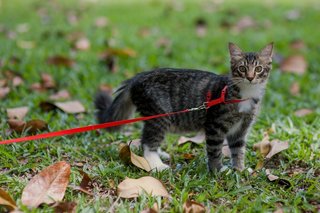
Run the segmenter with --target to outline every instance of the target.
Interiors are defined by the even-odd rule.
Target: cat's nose
[[[250,76],[246,77],[250,82],[255,78],[253,77],[248,77]]]

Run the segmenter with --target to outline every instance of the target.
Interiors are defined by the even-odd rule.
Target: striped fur
[[[104,122],[125,119],[129,117],[134,108],[143,116],[153,115],[168,112],[172,112],[194,107],[199,106],[206,101],[206,95],[209,90],[212,95],[212,99],[218,98],[222,89],[225,85],[229,85],[227,93],[227,99],[242,98],[249,98],[246,102],[237,104],[219,105],[214,106],[207,110],[190,112],[183,114],[151,120],[145,122],[142,134],[142,141],[145,157],[153,169],[160,170],[168,168],[161,160],[159,154],[159,147],[164,140],[166,132],[176,132],[205,131],[206,137],[208,161],[209,170],[216,170],[220,169],[222,165],[221,161],[222,155],[221,150],[224,139],[227,139],[231,150],[233,166],[241,171],[244,167],[244,163],[245,145],[246,137],[257,113],[264,91],[271,66],[272,45],[269,45],[259,53],[243,53],[235,44],[230,44],[229,47],[231,59],[231,73],[227,76],[221,76],[205,71],[186,69],[179,69],[163,68],[141,73],[126,81],[120,88],[114,101],[110,103],[111,98],[104,94],[98,94],[95,103],[98,110],[97,117],[99,122]],[[260,72],[248,74],[255,71],[256,66],[261,66],[262,68]],[[239,71],[239,66],[245,66],[247,72]]]

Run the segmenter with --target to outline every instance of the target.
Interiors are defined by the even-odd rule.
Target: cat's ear
[[[272,58],[273,52],[273,42],[271,42],[271,43],[265,46],[259,53],[260,56],[263,57],[268,58]]]
[[[229,49],[230,57],[233,58],[237,58],[242,56],[242,51],[238,46],[233,43],[229,42]]]

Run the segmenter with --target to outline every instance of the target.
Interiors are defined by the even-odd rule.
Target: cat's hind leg
[[[163,163],[160,157],[159,150],[161,142],[163,141],[165,136],[166,128],[165,122],[159,120],[161,119],[156,119],[158,120],[150,121],[146,121],[144,126],[141,143],[142,143],[144,152],[144,157],[148,162],[152,170],[157,171],[161,171],[170,168],[168,165]]]

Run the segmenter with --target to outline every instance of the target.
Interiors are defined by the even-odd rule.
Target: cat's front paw
[[[157,165],[152,168],[151,168],[153,172],[160,172],[165,170],[170,169],[170,166],[166,164],[161,164]]]
[[[208,165],[209,171],[214,172],[219,172],[223,165],[221,164],[223,163],[218,162],[212,163],[214,162],[209,162]]]

